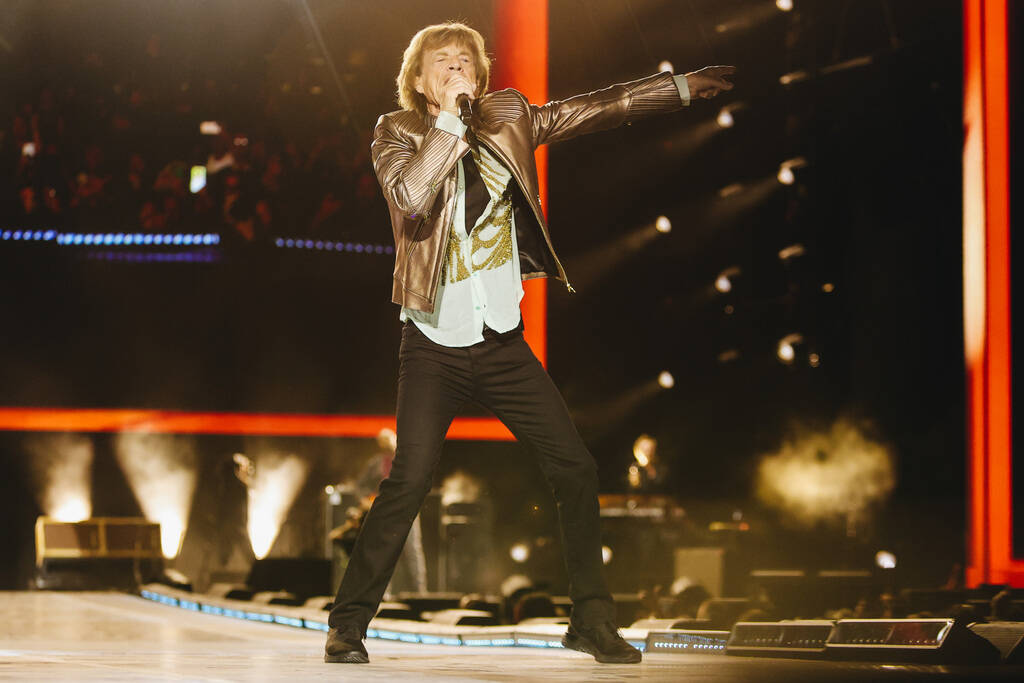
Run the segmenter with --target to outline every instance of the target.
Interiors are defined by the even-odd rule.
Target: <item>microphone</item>
[[[463,93],[458,95],[456,98],[456,102],[459,112],[459,118],[465,125],[469,125],[473,115],[471,100],[468,95]]]

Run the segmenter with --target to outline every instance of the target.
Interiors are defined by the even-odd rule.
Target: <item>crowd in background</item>
[[[306,71],[298,71],[292,80],[271,84],[256,55],[208,70],[181,67],[183,61],[158,33],[145,39],[140,55],[87,49],[50,60],[38,77],[19,84],[0,107],[0,228],[143,232],[220,232],[226,241],[259,242],[279,235],[339,239],[355,236],[384,212],[368,156],[370,131],[360,135],[338,115],[338,107]],[[192,186],[194,166],[205,167],[205,187]]]

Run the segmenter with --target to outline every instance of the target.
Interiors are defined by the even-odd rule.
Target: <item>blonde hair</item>
[[[462,23],[451,21],[425,27],[414,35],[409,45],[404,51],[401,69],[396,79],[397,91],[397,102],[403,109],[416,111],[423,117],[427,112],[427,102],[425,96],[415,90],[415,79],[421,75],[424,53],[454,42],[460,49],[468,49],[474,62],[477,80],[477,98],[485,93],[489,83],[490,60],[485,51],[484,39],[478,31]]]

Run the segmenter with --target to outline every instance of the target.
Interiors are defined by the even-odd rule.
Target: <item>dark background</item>
[[[551,148],[548,213],[555,245],[579,294],[549,287],[549,367],[599,464],[604,491],[623,491],[634,438],[645,432],[655,436],[671,471],[665,487],[698,517],[723,518],[739,507],[779,535],[793,563],[850,564],[840,524],[789,532],[752,498],[757,459],[799,428],[824,429],[840,416],[855,420],[894,450],[898,488],[858,541],[865,557],[884,546],[906,559],[912,581],[940,583],[963,552],[965,461],[961,262],[961,8],[959,2],[800,2],[792,13],[756,13],[771,2],[694,0],[690,2],[551,0],[549,97],[559,98],[653,73],[665,58],[681,73],[709,64],[736,64],[735,91],[679,112]],[[209,263],[119,263],[89,249],[0,242],[0,405],[115,407],[334,413],[388,413],[393,410],[399,310],[389,303],[391,256],[276,249],[273,237],[309,234],[293,220],[252,242],[228,238]],[[409,37],[421,26],[450,18],[465,19],[492,39],[490,2],[309,3],[344,85],[339,92],[298,2],[12,2],[0,22],[9,49],[0,50],[0,129],[46,87],[62,90],[85,52],[101,51],[112,78],[153,90],[151,102],[173,103],[141,66],[148,37],[160,34],[167,82],[217,80],[217,96],[181,115],[154,106],[135,123],[141,135],[174,136],[154,148],[155,162],[206,158],[197,122],[212,117],[254,140],[288,141],[307,151],[329,136],[357,161],[324,176],[348,188],[369,170],[357,157],[378,114],[395,109],[393,80]],[[545,506],[539,525],[554,522],[544,485],[517,445],[453,442],[438,475],[460,468],[484,478],[489,495],[516,510],[499,523],[522,528],[535,500]],[[0,435],[0,476],[10,492],[0,504],[11,523],[0,586],[22,585],[31,559],[31,523],[36,513],[21,434]],[[355,469],[371,450],[369,442],[293,439],[287,447],[317,461],[307,494]],[[323,234],[331,239],[390,244],[384,202],[356,194]],[[112,464],[107,437],[98,437],[95,513],[130,514],[134,504]],[[593,274],[591,252],[661,215],[671,218],[673,230]],[[745,209],[716,198],[719,188],[773,177],[782,161],[802,155],[808,161],[792,186],[779,185]],[[693,149],[686,137],[728,104],[740,104],[734,124]],[[624,405],[619,400],[668,368],[676,388]],[[776,342],[793,331],[807,339],[792,366],[776,360]],[[212,461],[223,460],[238,444],[199,438],[199,452]],[[711,289],[717,274],[731,265],[743,269],[728,297]],[[284,83],[322,86],[321,95],[276,96]],[[807,251],[786,267],[777,252],[796,242]],[[827,66],[871,54],[869,65],[829,72]],[[15,155],[9,132],[0,144],[6,174]],[[799,68],[811,77],[784,87],[778,77]],[[62,160],[72,177],[82,154],[77,148]],[[720,33],[715,26],[745,17],[749,22]],[[110,138],[102,126],[88,134],[101,143]],[[725,364],[717,356],[730,348],[740,355]],[[821,355],[820,368],[807,364],[811,350]]]

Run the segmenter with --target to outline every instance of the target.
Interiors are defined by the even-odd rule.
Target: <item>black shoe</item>
[[[605,622],[590,626],[576,627],[570,624],[562,641],[564,647],[593,655],[598,662],[607,663],[639,663],[642,658],[641,652],[623,639],[612,622]]]
[[[369,663],[367,652],[362,642],[362,633],[358,627],[348,626],[342,629],[330,628],[325,649],[324,661],[328,663]]]

